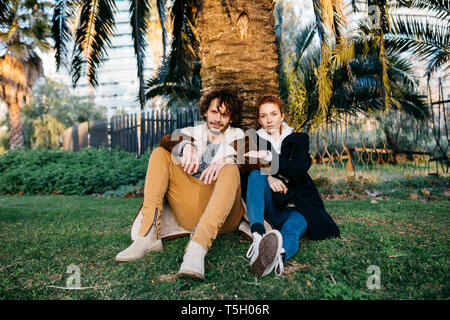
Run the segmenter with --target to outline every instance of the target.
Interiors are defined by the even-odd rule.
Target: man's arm
[[[165,149],[170,152],[172,152],[173,148],[178,146],[179,143],[183,143],[183,147],[186,143],[194,143],[194,138],[181,134],[167,134],[162,137],[159,142],[159,146],[164,148]],[[181,150],[178,151],[181,152]]]

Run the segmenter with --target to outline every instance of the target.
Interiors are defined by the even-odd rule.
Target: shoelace
[[[279,276],[283,273],[284,269],[283,259],[281,253],[280,256],[279,254],[275,263],[274,271],[277,276]],[[282,253],[285,252],[283,248]]]
[[[254,237],[253,240],[253,241],[246,254],[246,256],[249,260],[251,258],[257,249],[259,245],[261,238]]]

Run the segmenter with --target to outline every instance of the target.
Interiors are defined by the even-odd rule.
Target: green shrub
[[[81,194],[103,193],[107,191],[115,190],[124,185],[135,185],[142,182],[145,177],[150,152],[139,158],[132,153],[117,150],[111,151],[100,149],[86,148],[79,152],[46,150],[40,149],[31,150],[11,151],[0,156],[0,194]]]

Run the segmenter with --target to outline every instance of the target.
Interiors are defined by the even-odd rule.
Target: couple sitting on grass
[[[296,132],[284,122],[283,102],[276,96],[269,94],[260,97],[257,106],[258,112],[257,123],[261,128],[256,131],[251,129],[246,132],[239,128],[242,120],[242,105],[236,94],[229,90],[216,90],[204,96],[200,104],[200,112],[203,120],[200,125],[184,128],[162,138],[157,148],[153,150],[149,160],[144,189],[144,200],[133,223],[131,233],[132,245],[115,256],[115,261],[129,261],[139,259],[149,252],[163,250],[162,239],[168,239],[184,235],[190,235],[178,275],[204,279],[204,259],[217,235],[232,232],[238,229],[253,240],[246,255],[250,260],[250,271],[256,275],[264,276],[274,271],[276,275],[282,275],[284,262],[290,258],[298,251],[300,238],[307,234],[313,241],[340,236],[339,228],[327,212],[313,181],[307,172],[311,164],[308,134]]]

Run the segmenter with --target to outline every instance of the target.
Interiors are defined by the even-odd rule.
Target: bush
[[[0,194],[56,194],[77,195],[100,193],[116,189],[124,185],[135,185],[142,182],[145,178],[150,152],[137,159],[134,154],[122,151],[110,151],[103,149],[86,148],[79,152],[45,150],[41,149],[13,151],[0,155]]]

